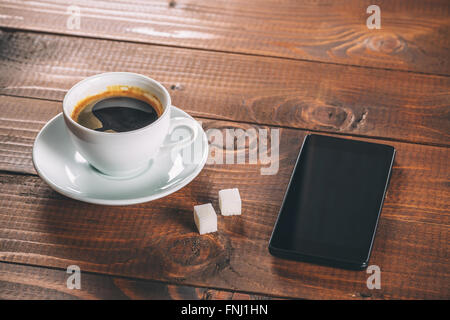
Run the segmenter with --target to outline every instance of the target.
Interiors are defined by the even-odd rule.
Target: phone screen
[[[362,268],[369,259],[371,248],[395,153],[394,148],[390,146],[318,135],[308,135],[305,140],[298,159],[270,242],[270,247],[274,253],[281,251],[289,256],[316,258],[322,262],[345,262]]]

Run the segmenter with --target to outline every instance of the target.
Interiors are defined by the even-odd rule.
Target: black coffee
[[[87,128],[102,132],[124,132],[136,130],[144,127],[156,121],[160,115],[154,106],[149,102],[137,98],[124,96],[111,96],[107,97],[100,97],[96,99],[92,99],[86,103],[78,107],[78,111],[72,117],[76,122]],[[160,107],[160,102],[154,98],[151,101]]]

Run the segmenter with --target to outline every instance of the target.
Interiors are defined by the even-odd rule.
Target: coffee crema
[[[132,131],[142,128],[154,122],[163,114],[163,108],[161,102],[153,95],[137,87],[121,85],[115,85],[113,86],[108,86],[106,91],[92,96],[87,97],[79,101],[72,111],[71,118],[76,122],[85,127],[96,131],[114,133]]]

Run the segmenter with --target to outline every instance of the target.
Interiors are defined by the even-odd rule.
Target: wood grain
[[[346,299],[363,298],[427,298],[450,299],[448,268],[449,220],[448,201],[450,194],[448,156],[449,148],[390,142],[398,151],[390,187],[383,210],[370,263],[381,266],[383,283],[381,290],[368,290],[365,284],[368,274],[282,260],[268,254],[267,245],[296,156],[306,131],[281,128],[279,173],[273,176],[260,176],[260,164],[226,165],[207,165],[200,175],[185,188],[163,199],[143,204],[125,207],[112,207],[91,205],[68,199],[54,192],[37,176],[5,173],[0,175],[0,260],[35,265],[63,268],[70,264],[76,264],[86,271],[189,285],[259,293],[285,297]],[[1,169],[22,172],[33,172],[30,159],[31,143],[41,123],[58,112],[58,102],[8,97],[18,109],[1,107],[2,116],[10,120],[1,123],[2,131],[0,149],[22,150],[20,154],[3,152],[0,156]],[[219,218],[219,232],[199,237],[192,222],[192,205],[209,202],[218,207],[217,191],[231,186],[239,188],[243,202],[243,216]],[[244,128],[259,128],[255,125],[203,119],[203,128]]]
[[[17,32],[0,32],[0,94],[41,98],[61,101],[66,91],[77,82],[87,76],[107,71],[130,71],[148,75],[162,82],[169,90],[174,104],[196,116],[329,132],[450,146],[450,77],[444,77],[307,62],[219,53],[90,39]]]
[[[448,55],[450,48],[450,3],[446,0],[381,0],[376,3],[381,9],[381,30],[369,30],[365,22],[369,16],[365,10],[374,2],[367,0],[338,1],[326,0],[308,1],[288,0],[244,1],[234,0],[212,1],[173,0],[149,1],[145,0],[119,1],[100,1],[74,0],[69,3],[63,0],[29,1],[8,0],[0,2],[0,25],[12,28],[150,43],[251,54],[275,56],[335,63],[397,69],[450,75]],[[79,28],[68,27],[69,6],[78,6],[81,15]]]
[[[186,286],[173,285],[160,282],[137,280],[81,272],[81,289],[68,289],[66,284],[69,276],[64,270],[46,268],[6,263],[0,263],[0,299],[17,300],[64,300],[120,300],[131,299],[138,300],[145,299],[166,300],[170,299],[203,300],[221,299],[232,300],[251,300],[271,299],[269,297],[244,293]]]
[[[0,299],[264,299],[270,296],[331,299],[450,299],[449,259],[450,139],[450,64],[447,57],[450,47],[450,2],[443,0],[381,1],[382,30],[368,30],[365,24],[368,1],[315,1],[267,0],[258,2],[189,0],[70,1],[81,9],[81,29],[67,29],[68,3],[61,0],[29,1],[5,0],[0,5],[0,34],[0,262]],[[69,199],[51,190],[36,174],[31,161],[32,144],[40,128],[61,110],[61,101],[67,89],[84,77],[106,71],[130,71],[146,74],[162,82],[170,91],[175,104],[200,119],[205,129],[256,129],[281,130],[279,172],[272,176],[260,175],[263,164],[208,164],[197,178],[183,189],[163,199],[133,206],[117,207],[91,205]],[[382,273],[382,290],[369,290],[366,285],[368,274],[278,259],[268,254],[267,245],[300,145],[309,130],[393,145],[398,150],[391,182],[382,213],[370,263],[380,266]],[[192,217],[192,205],[209,202],[218,207],[217,190],[238,186],[243,200],[243,216],[219,217],[219,232],[202,236],[197,234]],[[83,290],[67,290],[65,268],[71,264],[79,265],[83,273]],[[238,150],[224,150],[225,154],[249,153],[250,143]],[[49,33],[20,32],[16,29]]]

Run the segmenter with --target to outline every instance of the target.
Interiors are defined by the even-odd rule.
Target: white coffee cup
[[[193,142],[197,133],[197,124],[186,118],[171,122],[170,114],[171,108],[171,98],[166,89],[158,82],[143,75],[125,72],[111,72],[91,76],[79,82],[68,91],[63,101],[63,112],[65,123],[71,138],[77,150],[92,166],[105,175],[117,177],[126,177],[135,175],[147,168],[150,162],[162,148],[171,147],[175,145],[183,146]],[[162,113],[156,121],[142,128],[132,131],[116,133],[99,132],[82,126],[71,118],[72,111],[80,100],[107,91],[108,86],[136,87],[157,97],[161,103],[163,108]],[[171,131],[180,126],[187,127],[191,132],[191,138],[169,144],[163,144],[167,136]]]

